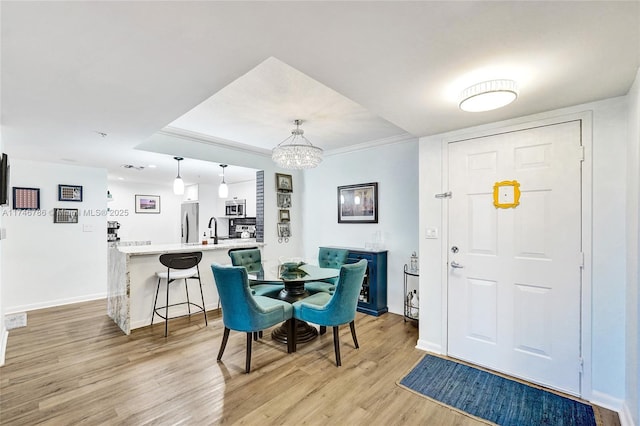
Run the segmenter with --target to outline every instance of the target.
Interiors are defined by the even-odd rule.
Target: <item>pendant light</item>
[[[220,184],[218,191],[219,198],[227,198],[229,193],[228,186],[225,181],[225,175],[224,177],[225,168],[228,166],[225,164],[221,164],[220,166],[222,169],[222,181]]]
[[[283,141],[272,150],[272,159],[279,167],[289,169],[306,169],[313,168],[319,165],[322,160],[323,150],[315,146],[304,136],[304,132],[300,127],[303,121],[297,118],[294,122],[296,128],[291,131],[291,135]]]
[[[173,183],[173,188],[174,194],[179,195],[183,195],[184,193],[184,182],[181,177],[180,174],[180,161],[184,160],[183,159],[182,157],[174,157],[174,158],[178,163],[178,173]]]

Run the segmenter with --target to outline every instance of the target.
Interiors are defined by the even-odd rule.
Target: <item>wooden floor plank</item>
[[[336,368],[331,330],[310,343],[300,344],[296,353],[288,355],[285,346],[272,340],[268,330],[262,340],[253,343],[252,373],[244,374],[246,334],[232,331],[222,363],[215,362],[223,331],[219,310],[209,312],[209,326],[205,327],[202,315],[174,320],[169,325],[169,338],[164,338],[164,323],[136,330],[129,336],[124,335],[106,315],[106,301],[99,300],[29,312],[28,327],[10,331],[6,355],[6,365],[0,368],[0,425],[118,424],[127,425],[261,424],[305,424],[394,425],[425,424],[473,426],[484,423],[400,388],[396,384],[425,353],[414,348],[419,334],[415,325],[392,313],[376,317],[357,314],[356,325],[360,349],[355,349],[348,326],[340,328],[342,367]],[[598,407],[603,426],[619,426],[619,419],[616,413]]]

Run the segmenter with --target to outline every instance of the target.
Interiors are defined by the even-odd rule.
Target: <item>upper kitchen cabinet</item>
[[[183,197],[183,201],[198,201],[199,199],[199,186],[198,184],[195,184],[191,185],[185,186],[185,189]]]

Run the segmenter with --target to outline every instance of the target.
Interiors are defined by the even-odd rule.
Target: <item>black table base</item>
[[[318,332],[316,328],[308,324],[307,322],[298,320],[296,326],[296,335],[297,343],[305,343],[310,341],[314,339],[318,336]],[[281,343],[287,344],[287,323],[285,322],[280,326],[272,331],[272,339]]]

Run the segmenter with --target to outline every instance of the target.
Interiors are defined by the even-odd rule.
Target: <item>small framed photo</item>
[[[289,210],[284,209],[280,209],[282,210],[279,210],[279,222],[289,222],[290,220],[290,214]]]
[[[78,209],[54,208],[54,212],[53,219],[54,223],[78,223]]]
[[[83,198],[83,187],[75,185],[68,185],[58,184],[58,201],[71,201],[82,202]]]
[[[282,223],[278,223],[277,225],[278,233],[278,237],[281,238],[289,238],[291,235],[290,224],[289,222],[286,222]]]
[[[40,188],[13,187],[13,209],[18,210],[40,210]]]
[[[292,180],[292,176],[287,174],[276,173],[276,190],[280,192],[291,192],[293,191]]]
[[[338,187],[338,196],[337,200],[338,214],[338,223],[378,223],[378,183],[370,183],[342,186]]]
[[[160,213],[160,196],[156,195],[135,195],[135,213]]]
[[[291,208],[291,195],[290,193],[286,193],[278,192],[277,195],[277,206],[281,209],[287,209]]]

